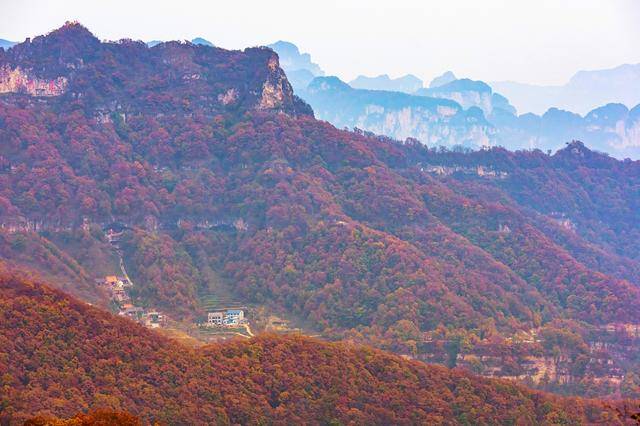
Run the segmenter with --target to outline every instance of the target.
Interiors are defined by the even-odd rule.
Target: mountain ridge
[[[392,79],[386,74],[383,74],[375,77],[371,77],[360,75],[355,79],[347,83],[352,87],[358,89],[380,90],[404,92],[405,93],[412,94],[423,87],[423,81],[417,77],[411,74],[407,74],[403,76]]]
[[[571,110],[584,115],[601,105],[612,103],[622,103],[631,108],[640,103],[640,96],[635,95],[640,87],[640,64],[624,64],[611,68],[592,70],[582,70],[577,72],[563,85],[547,86],[519,83],[511,81],[491,82],[490,85],[514,101],[521,111],[541,114],[548,109],[552,107]]]

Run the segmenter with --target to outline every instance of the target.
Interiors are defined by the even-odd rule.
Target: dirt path
[[[247,333],[250,337],[253,337],[254,335],[251,330],[250,325],[247,323],[248,324],[244,324],[244,327]]]
[[[123,275],[133,288],[133,283],[129,276],[128,276],[127,272],[125,268],[123,257],[118,252],[119,259],[119,263],[121,271]]]

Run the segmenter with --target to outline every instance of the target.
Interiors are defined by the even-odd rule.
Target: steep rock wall
[[[68,82],[65,77],[60,77],[50,80],[37,78],[31,75],[26,71],[18,67],[12,69],[8,66],[5,66],[0,69],[0,93],[25,93],[34,96],[58,96],[64,93],[67,87]]]

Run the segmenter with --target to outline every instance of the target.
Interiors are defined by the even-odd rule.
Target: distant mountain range
[[[541,114],[550,108],[555,107],[585,115],[597,107],[610,103],[621,103],[630,108],[640,103],[640,64],[626,64],[610,69],[577,72],[566,85],[558,86],[541,86],[507,81],[489,83],[494,89],[506,95],[517,107],[520,111]]]
[[[0,48],[7,49],[18,43],[15,42],[3,39],[0,39]]]
[[[409,74],[392,80],[388,75],[384,74],[376,77],[369,77],[361,75],[348,83],[352,88],[360,89],[394,91],[402,92],[412,94],[423,87],[423,81],[414,75]]]
[[[324,76],[324,72],[318,64],[312,62],[309,54],[300,52],[297,46],[292,43],[284,41],[279,41],[267,46],[278,53],[281,67],[287,71],[287,76],[289,81],[296,92],[302,92],[313,79],[317,76]]]
[[[200,37],[197,37],[193,39],[192,38],[191,43],[197,45],[202,45],[212,47],[214,47],[214,44],[209,41],[205,39]],[[153,41],[146,42],[146,43],[149,47],[153,47],[164,42],[161,40],[151,40]]]
[[[463,145],[474,147],[481,145],[489,145],[492,127],[479,108],[464,109],[456,102],[449,99],[412,95],[401,92],[359,89],[355,89],[335,77],[316,77],[299,95],[311,105],[317,118],[328,121],[340,128],[357,128],[403,140],[407,138],[416,138],[426,144],[443,145]]]
[[[557,150],[573,139],[583,140],[588,146],[618,157],[640,158],[640,107],[629,108],[623,104],[636,105],[640,100],[640,80],[637,66],[623,66],[610,70],[578,73],[564,89],[527,86],[528,92],[516,83],[488,83],[457,77],[450,71],[434,79],[426,89],[421,80],[411,75],[393,79],[386,75],[375,77],[360,76],[348,84],[335,77],[325,77],[319,66],[312,62],[308,54],[302,55],[292,43],[280,42],[270,46],[279,54],[283,68],[287,73],[295,92],[312,106],[318,118],[326,120],[339,127],[357,128],[398,139],[415,138],[428,145],[462,145],[474,147],[497,145],[512,149],[532,149]],[[518,107],[525,111],[531,109],[534,102],[538,102],[537,110],[545,106],[542,114],[527,113],[518,115]],[[563,105],[575,106],[575,110],[562,109]],[[595,105],[583,112],[586,105]]]
[[[453,72],[451,71],[447,71],[441,75],[434,78],[431,82],[429,86],[429,88],[433,88],[441,86],[456,80],[456,78]]]

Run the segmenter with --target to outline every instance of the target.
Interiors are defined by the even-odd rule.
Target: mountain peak
[[[298,55],[300,54],[299,48],[293,43],[286,41],[280,40],[268,46],[272,48],[272,49],[276,51],[289,52],[293,54]]]
[[[65,40],[70,42],[87,44],[99,42],[99,41],[87,28],[77,21],[67,21],[64,25],[59,28],[52,31],[46,35],[37,37],[32,42],[40,39],[44,41],[57,42],[63,41]]]
[[[293,71],[306,70],[313,74],[315,76],[320,76],[324,75],[324,71],[320,67],[320,66],[312,61],[309,53],[301,53],[298,47],[294,44],[290,42],[281,40],[267,46],[278,54],[281,67],[288,73]]]
[[[79,68],[85,62],[94,57],[100,46],[100,42],[86,27],[75,21],[68,21],[62,26],[45,35],[38,36],[32,39],[28,38],[23,42],[12,47],[10,56],[14,62],[24,68],[33,70],[37,74],[43,76],[58,76],[67,74],[70,69]]]
[[[403,92],[411,94],[423,87],[423,81],[417,77],[411,74],[407,74],[397,78],[392,78],[387,74],[382,74],[375,77],[369,77],[364,75],[360,75],[349,83],[350,86],[357,89],[375,90],[396,91]]]
[[[352,89],[349,85],[341,80],[335,76],[329,76],[325,77],[317,77],[312,80],[309,84],[308,89],[310,93],[326,91],[332,90],[343,91],[348,91]]]
[[[439,76],[434,78],[429,84],[429,88],[435,88],[449,83],[456,80],[457,78],[452,71],[446,71],[446,72]]]
[[[557,151],[554,157],[556,157],[570,162],[571,163],[577,162],[582,164],[586,162],[595,167],[607,165],[609,161],[616,161],[604,153],[603,153],[589,149],[582,141],[576,140],[572,140],[571,142],[567,142],[565,147]]]
[[[457,79],[436,87],[435,89],[438,91],[444,91],[457,92],[470,91],[491,93],[492,91],[491,87],[485,83],[481,81],[477,80],[473,80],[466,78],[461,79]]]
[[[192,43],[196,45],[201,45],[211,47],[215,47],[214,44],[207,40],[201,37],[196,37],[191,40],[191,44]]]

